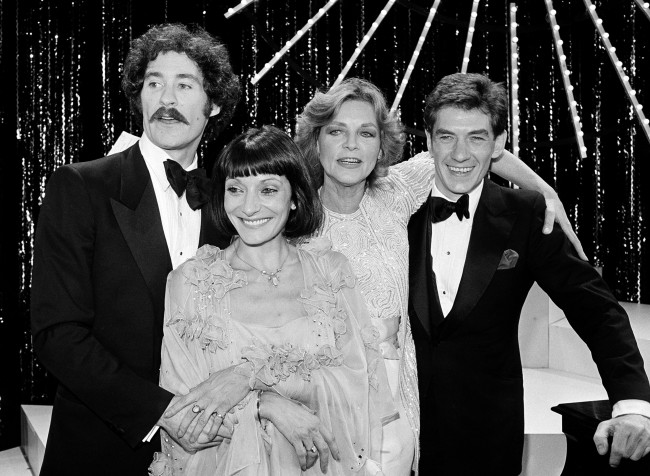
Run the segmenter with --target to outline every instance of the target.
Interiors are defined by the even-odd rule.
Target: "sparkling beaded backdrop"
[[[260,0],[228,19],[223,16],[238,0],[163,0],[150,9],[132,0],[0,0],[0,19],[2,23],[1,62],[7,95],[0,111],[6,156],[0,163],[4,212],[2,243],[5,278],[0,299],[0,357],[5,371],[0,392],[0,450],[19,445],[19,403],[51,403],[55,383],[33,357],[29,327],[30,281],[34,231],[47,177],[61,164],[98,158],[105,154],[123,129],[140,135],[139,120],[131,116],[120,88],[121,67],[131,39],[145,31],[149,25],[166,21],[196,23],[222,38],[229,48],[235,70],[240,72],[244,89],[243,100],[230,128],[214,143],[201,146],[201,159],[208,168],[221,146],[248,126],[272,123],[292,132],[297,114],[318,88],[332,84],[386,5],[383,0],[339,0],[255,86],[250,80],[328,0]],[[650,171],[650,145],[582,0],[556,0],[554,4],[587,151],[585,159],[580,159],[544,0],[517,1],[519,118],[519,155],[558,190],[589,256],[604,269],[604,276],[620,300],[650,302],[650,254],[646,216],[650,210],[647,176]],[[400,104],[400,113],[409,133],[406,156],[424,149],[421,113],[426,95],[441,76],[460,71],[473,1],[441,1]],[[434,0],[395,1],[347,76],[366,77],[380,86],[392,103]],[[640,103],[650,105],[650,18],[634,0],[602,0],[593,2]],[[468,69],[510,84],[508,4],[498,0],[479,1]]]

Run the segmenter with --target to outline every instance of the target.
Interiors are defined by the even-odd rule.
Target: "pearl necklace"
[[[280,280],[278,275],[282,271],[285,264],[290,254],[290,249],[287,254],[287,255],[276,271],[272,272],[260,269],[242,258],[238,253],[238,245],[235,249],[235,255],[244,263],[261,274],[268,279],[269,283],[276,287],[279,285]]]

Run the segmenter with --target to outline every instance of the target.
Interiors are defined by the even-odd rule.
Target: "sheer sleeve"
[[[435,164],[428,152],[422,152],[410,159],[390,167],[389,174],[386,178],[394,186],[396,195],[401,195],[405,197],[404,203],[406,207],[406,212],[409,217],[417,211],[430,194],[435,174]]]
[[[161,364],[160,385],[176,395],[184,394],[207,379],[211,373],[234,364],[230,347],[230,328],[226,317],[227,307],[223,299],[230,290],[244,285],[245,277],[242,272],[233,271],[226,262],[221,259],[222,251],[215,247],[207,245],[198,250],[196,255],[171,272],[167,279]],[[213,472],[217,460],[224,474],[234,474],[240,469],[260,460],[260,450],[264,443],[248,445],[237,442],[240,448],[249,448],[247,452],[232,453],[218,446],[208,448],[194,454],[186,453],[161,429],[162,454],[157,454],[152,467],[161,467],[160,474],[167,470],[172,474],[209,474]],[[255,405],[251,393],[225,417],[224,422],[229,428],[234,428],[233,435],[252,435],[260,437],[256,428]]]
[[[329,421],[344,459],[343,468],[359,469],[367,458],[378,461],[383,425],[399,417],[390,390],[383,361],[378,350],[379,332],[372,324],[363,299],[356,287],[356,280],[349,262],[342,254],[331,251],[328,247],[330,241],[319,237],[321,244],[311,245],[316,252],[314,263],[318,271],[312,278],[312,292],[305,296],[308,313],[313,316],[323,311],[330,316],[335,344],[333,348],[328,350],[341,363],[322,366],[308,392],[309,400],[304,403],[316,410],[319,416]]]

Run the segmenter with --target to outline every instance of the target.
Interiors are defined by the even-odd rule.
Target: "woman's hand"
[[[302,472],[311,467],[320,456],[320,467],[322,472],[326,474],[330,452],[335,461],[340,461],[339,449],[332,434],[322,423],[316,414],[303,405],[299,403],[281,396],[273,392],[263,392],[260,397],[260,417],[271,421],[278,431],[293,445],[299,460]]]
[[[197,441],[193,442],[189,441],[188,434],[182,437],[178,437],[178,429],[183,419],[187,416],[186,413],[192,413],[191,408],[187,408],[177,413],[169,418],[161,417],[158,423],[174,441],[188,453],[193,454],[201,450],[214,446],[220,445],[224,438],[230,438],[232,434],[228,427],[227,422],[219,426],[217,437],[211,438],[205,429],[200,435]],[[170,406],[174,404],[180,397],[174,397],[171,402]],[[196,418],[192,422],[195,427]],[[193,429],[192,425],[189,427]]]
[[[546,204],[545,219],[543,229],[543,234],[550,234],[553,228],[555,222],[557,222],[575,248],[580,258],[586,261],[589,261],[583,250],[581,243],[573,229],[563,205],[554,189],[549,186],[542,191]]]

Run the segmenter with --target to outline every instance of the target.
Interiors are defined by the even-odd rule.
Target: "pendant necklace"
[[[276,287],[279,285],[279,274],[282,270],[290,254],[290,250],[278,269],[273,272],[266,271],[258,268],[242,258],[238,253],[238,245],[235,249],[235,255],[244,263],[261,274],[268,279],[269,283]]]

